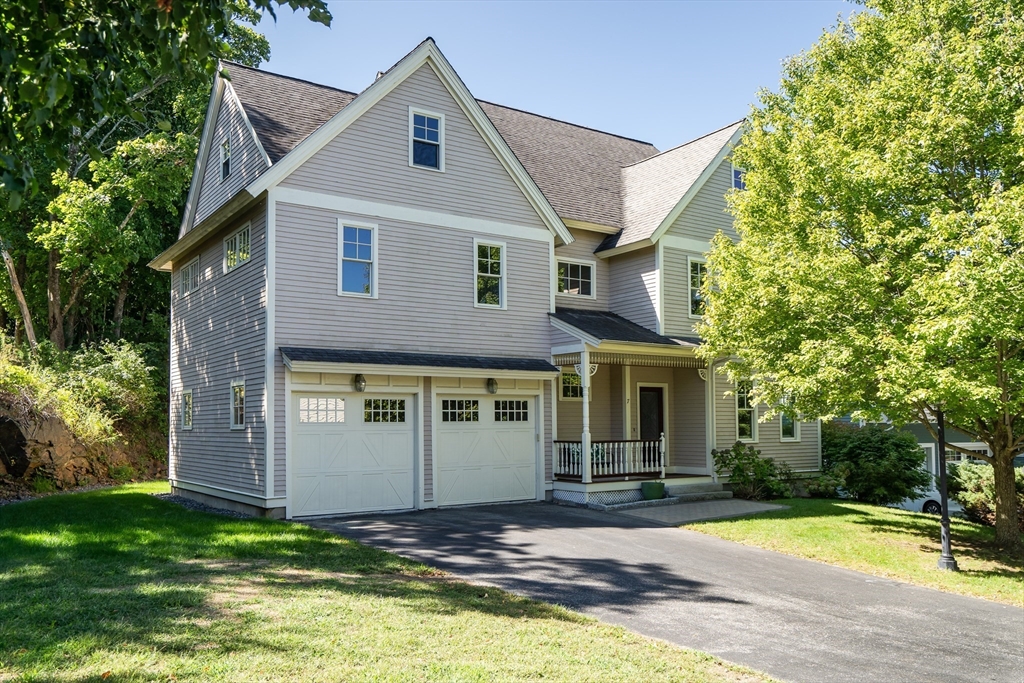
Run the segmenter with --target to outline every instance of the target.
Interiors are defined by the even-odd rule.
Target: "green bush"
[[[136,475],[135,469],[129,465],[122,465],[118,466],[113,466],[108,469],[109,475],[115,482],[126,482],[134,478]]]
[[[948,468],[948,482],[949,494],[963,507],[965,515],[972,521],[990,526],[995,526],[995,493],[994,470],[992,466],[987,464],[968,464],[960,465],[950,464]],[[1019,528],[1024,533],[1024,468],[1015,468],[1015,475]]]
[[[736,497],[753,500],[763,500],[772,498],[792,496],[792,489],[788,481],[793,477],[790,468],[784,463],[776,463],[773,459],[761,457],[761,451],[737,441],[730,449],[724,450],[712,449],[716,470],[720,476],[728,476],[732,492]]]
[[[38,476],[38,475],[32,479],[32,488],[35,493],[51,493],[56,491],[56,484],[51,480],[43,476]]]
[[[845,481],[839,477],[829,473],[826,473],[821,476],[813,479],[807,480],[804,485],[808,495],[814,498],[838,498],[840,494],[840,490],[844,487]]]
[[[823,471],[829,476],[842,480],[842,490],[856,500],[882,505],[894,504],[906,498],[913,498],[932,484],[932,477],[922,467],[925,457],[913,434],[879,425],[860,427],[838,423],[822,425],[822,449]]]

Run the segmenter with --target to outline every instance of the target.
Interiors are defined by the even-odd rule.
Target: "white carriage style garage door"
[[[291,514],[296,516],[335,514],[367,511],[408,509],[414,506],[414,412],[412,396],[316,395],[297,395],[293,396],[292,505]]]
[[[434,452],[436,467],[435,498],[438,506],[536,499],[537,473],[536,400],[529,397],[489,397],[439,396],[437,402],[439,414],[436,424],[437,443]]]

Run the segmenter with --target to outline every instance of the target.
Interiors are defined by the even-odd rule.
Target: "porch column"
[[[583,483],[591,483],[592,477],[590,418],[589,408],[590,398],[590,362],[589,351],[586,344],[582,344],[579,370],[581,386],[581,391],[583,395],[582,406],[582,452],[581,475]]]

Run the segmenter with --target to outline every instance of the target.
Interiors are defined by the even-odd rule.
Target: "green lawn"
[[[995,532],[990,528],[955,518],[950,522],[953,551],[961,570],[957,574],[936,569],[940,545],[938,516],[844,501],[811,499],[776,500],[789,508],[742,518],[720,520],[690,524],[687,528],[730,540],[868,573],[961,594],[980,597],[1024,607],[1024,559],[997,551],[992,544]]]
[[[450,579],[422,565],[305,526],[267,520],[241,519],[192,512],[148,495],[166,490],[166,484],[140,484],[111,489],[56,496],[0,507],[0,681],[471,681],[536,679],[574,681],[676,680],[681,681],[764,681],[768,678],[697,652],[671,647],[556,607]]]

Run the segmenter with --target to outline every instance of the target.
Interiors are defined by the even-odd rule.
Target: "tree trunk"
[[[995,525],[996,543],[1005,548],[1019,548],[1021,543],[1018,516],[1018,506],[1012,452],[1007,449],[999,452],[993,451],[996,519]]]
[[[60,260],[60,253],[55,249],[51,249],[48,258],[48,273],[47,284],[48,306],[48,321],[50,341],[61,351],[66,349],[64,331],[64,317],[61,304],[60,275],[58,267]]]
[[[120,284],[113,314],[114,325],[113,336],[114,340],[120,340],[121,336],[121,329],[125,302],[130,282],[130,273],[131,271],[130,266],[126,271]]]
[[[14,292],[21,312],[22,320],[30,345],[30,347],[34,352],[37,347],[37,342],[30,312],[27,305],[14,262],[6,248],[2,249],[2,256],[10,278],[12,288]]]

